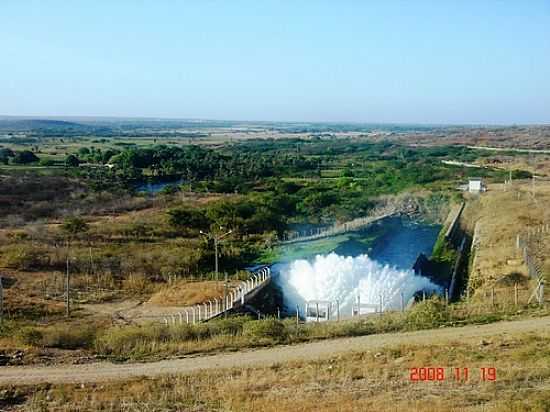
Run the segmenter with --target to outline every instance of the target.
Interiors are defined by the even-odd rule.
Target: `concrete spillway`
[[[382,301],[382,310],[399,309],[402,292],[406,302],[419,290],[440,292],[440,287],[434,284],[427,278],[420,276],[416,276],[412,270],[404,270],[377,262],[366,255],[360,255],[356,257],[346,257],[331,253],[327,255],[318,255],[311,260],[299,259],[286,264],[274,265],[273,270],[276,274],[274,280],[283,292],[285,308],[289,311],[295,310],[296,305],[303,307],[306,301],[313,300],[338,301],[342,312],[348,313],[359,295],[360,303],[379,305]]]

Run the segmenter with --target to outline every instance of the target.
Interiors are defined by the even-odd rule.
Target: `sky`
[[[223,1],[201,0],[79,0],[0,0],[0,115],[157,117],[195,119],[454,124],[507,124],[550,123],[550,0],[507,1],[477,0],[394,1],[390,0],[279,0]]]

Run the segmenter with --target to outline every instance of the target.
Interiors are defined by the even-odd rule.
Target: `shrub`
[[[449,314],[446,306],[439,298],[433,297],[434,298],[415,304],[411,310],[407,312],[406,319],[407,325],[409,329],[424,329],[437,327],[445,323],[449,318]]]
[[[329,337],[359,336],[368,335],[376,332],[375,326],[372,322],[365,320],[360,320],[362,321],[345,322],[341,324],[337,324],[331,328],[329,333]]]
[[[23,245],[19,245],[3,250],[3,258],[2,260],[3,266],[20,270],[28,270],[38,268],[44,264],[45,258],[45,253],[41,250]]]
[[[66,217],[61,227],[62,231],[70,235],[75,236],[88,231],[89,227],[87,223],[81,218],[77,216]]]
[[[96,334],[96,329],[94,326],[64,325],[58,325],[44,330],[41,344],[45,347],[54,348],[69,349],[88,348],[93,346]]]
[[[207,326],[199,324],[199,325],[184,324],[173,326],[168,328],[169,339],[173,341],[187,341],[203,337],[208,335],[208,332],[205,327],[200,326]]]
[[[249,321],[243,324],[243,335],[260,340],[269,340],[277,342],[283,341],[288,338],[288,331],[284,323],[276,319],[271,318],[266,320]]]
[[[17,334],[17,339],[23,344],[33,346],[40,346],[42,342],[43,336],[42,332],[35,328],[31,327],[23,327]]]
[[[243,325],[248,322],[250,322],[250,318],[246,316],[239,316],[237,317],[232,317],[225,319],[221,319],[209,322],[208,325],[211,336],[224,335],[229,335],[236,336],[242,334],[243,330]]]
[[[168,216],[168,220],[169,224],[179,229],[184,228],[204,229],[209,227],[210,223],[203,210],[194,208],[186,207],[181,207],[179,208],[171,209],[167,211]]]
[[[14,157],[13,158],[13,163],[18,164],[26,164],[36,162],[40,160],[33,152],[26,150],[24,150],[20,152],[16,152]]]
[[[136,295],[144,294],[151,291],[152,285],[151,281],[143,274],[132,274],[122,281],[122,287],[124,290]]]
[[[65,160],[65,165],[69,167],[78,167],[80,163],[80,159],[76,156],[72,154],[71,154],[67,156]]]
[[[112,327],[96,338],[95,343],[95,347],[98,352],[104,354],[127,357],[129,355],[147,352],[148,351],[144,348],[152,343],[162,343],[168,341],[170,337],[169,329],[165,326],[150,324],[138,326]]]

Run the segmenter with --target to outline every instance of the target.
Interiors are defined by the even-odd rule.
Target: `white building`
[[[481,178],[471,178],[470,180],[469,178],[468,191],[471,193],[478,193],[486,191],[486,187]]]

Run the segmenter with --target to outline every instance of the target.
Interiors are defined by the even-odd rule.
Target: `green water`
[[[262,263],[284,263],[299,259],[309,259],[319,254],[323,255],[333,252],[343,256],[355,256],[366,254],[382,263],[405,269],[410,269],[420,252],[429,255],[436,240],[440,229],[440,225],[432,225],[416,223],[407,218],[393,217],[375,223],[360,231],[317,240],[278,246],[266,252],[260,259]]]

